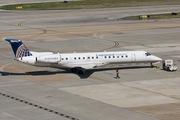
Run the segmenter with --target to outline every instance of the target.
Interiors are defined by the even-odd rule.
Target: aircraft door
[[[59,53],[60,61],[58,62],[61,62],[61,55]]]
[[[136,61],[136,56],[134,52],[132,55],[131,53],[131,61]]]

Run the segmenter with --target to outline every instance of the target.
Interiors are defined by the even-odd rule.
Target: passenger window
[[[76,60],[76,57],[73,58]]]
[[[80,57],[79,58],[80,60]]]
[[[106,58],[106,57],[107,56],[103,57]]]
[[[64,58],[61,59],[64,60]]]
[[[85,59],[85,57],[82,58]]]
[[[94,57],[91,58],[94,59]]]
[[[119,58],[119,56],[116,57]]]
[[[123,54],[121,57],[123,58]]]
[[[115,58],[115,56],[112,57]]]
[[[68,60],[68,58],[65,59]]]
[[[111,58],[111,56],[108,57]]]
[[[90,57],[87,58],[90,59]]]
[[[128,55],[125,56],[128,57]]]
[[[98,59],[98,56],[95,58]]]

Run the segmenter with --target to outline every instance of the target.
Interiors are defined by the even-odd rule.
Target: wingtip
[[[7,38],[2,38],[4,40]]]

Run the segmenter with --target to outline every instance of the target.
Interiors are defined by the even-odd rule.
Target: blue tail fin
[[[14,54],[16,58],[20,58],[29,56],[33,56],[32,55],[27,48],[22,42],[21,40],[13,39],[4,39],[7,41],[11,44]]]

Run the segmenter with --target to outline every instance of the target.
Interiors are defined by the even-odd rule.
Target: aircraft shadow
[[[59,69],[63,69],[65,71],[57,71],[59,70],[55,71],[35,71],[22,73],[6,72],[0,71],[1,76],[17,75],[20,75],[18,76],[23,75],[21,76],[26,75],[38,76],[43,75],[50,75],[61,74],[72,73],[71,71],[70,69],[59,68]],[[132,69],[136,69],[149,68],[149,66],[136,66],[132,67],[127,67],[111,68],[98,68],[94,69],[86,70],[86,73],[82,75],[81,75],[74,73],[72,74],[74,74],[78,75],[81,79],[85,79],[87,78],[95,72],[105,71],[109,70],[113,70],[117,69],[121,70]]]

